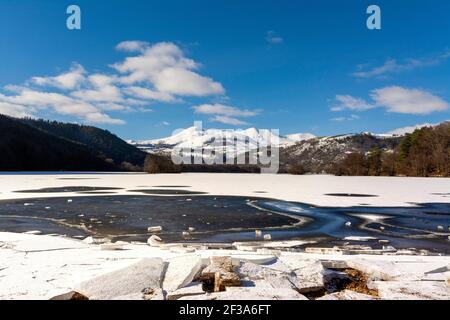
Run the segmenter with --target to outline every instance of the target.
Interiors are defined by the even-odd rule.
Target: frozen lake
[[[273,239],[308,239],[318,241],[319,245],[336,245],[349,242],[348,237],[371,237],[365,243],[374,247],[379,246],[378,240],[389,240],[390,245],[400,248],[423,248],[450,253],[450,179],[419,178],[305,176],[236,174],[185,174],[163,175],[131,174],[0,174],[0,231],[22,232],[32,230],[82,237],[89,235],[107,236],[116,239],[145,241],[149,235],[147,228],[151,226],[163,226],[159,235],[166,241],[230,242],[255,239],[254,229],[262,229],[264,233],[270,233]],[[189,227],[193,228],[189,235],[182,235]]]

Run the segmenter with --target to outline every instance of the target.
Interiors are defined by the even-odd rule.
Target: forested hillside
[[[22,119],[23,122],[31,126],[42,130],[53,135],[61,137],[71,141],[77,142],[84,145],[89,148],[100,157],[112,160],[116,166],[125,166],[123,167],[137,166],[142,167],[145,161],[146,153],[129,144],[108,131],[96,127],[69,123],[64,123],[55,121],[51,121],[28,119]]]
[[[358,152],[347,154],[343,160],[333,165],[331,173],[339,175],[383,175],[390,176],[399,175],[424,177],[431,176],[450,176],[450,122],[445,122],[437,126],[421,128],[403,137],[397,147],[392,150],[383,150],[379,148],[375,148],[366,153]]]
[[[142,168],[146,154],[105,130],[93,127],[80,125],[29,119],[18,119],[6,116],[0,114],[0,148],[2,152],[0,158],[0,170],[5,171],[59,171],[63,170],[76,171],[137,170]]]

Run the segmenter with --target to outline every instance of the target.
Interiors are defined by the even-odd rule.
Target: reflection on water
[[[417,207],[356,207],[342,208],[318,207],[306,204],[281,201],[263,198],[199,195],[190,197],[186,195],[172,196],[170,188],[164,197],[148,195],[106,195],[73,197],[28,199],[0,201],[0,230],[19,232],[38,229],[46,233],[58,233],[72,236],[103,235],[118,239],[137,240],[145,241],[149,235],[147,228],[151,226],[163,226],[160,236],[166,241],[186,241],[225,242],[255,240],[255,229],[260,229],[271,234],[273,240],[315,238],[327,239],[325,243],[319,245],[330,245],[331,241],[338,242],[349,236],[366,237],[387,240],[396,248],[423,248],[450,253],[450,203],[421,204]],[[182,232],[191,228],[196,229],[188,236],[182,236]],[[364,243],[374,246],[380,246],[376,239]]]

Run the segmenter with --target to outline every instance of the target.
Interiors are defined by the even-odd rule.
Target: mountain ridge
[[[165,138],[146,140],[128,140],[127,142],[147,152],[154,153],[169,153],[174,147],[185,148],[202,148],[209,149],[222,148],[223,141],[217,141],[222,137],[228,146],[232,146],[235,139],[242,142],[246,141],[250,150],[262,145],[267,145],[267,140],[278,146],[285,146],[294,144],[297,142],[313,138],[316,136],[310,133],[299,133],[282,136],[270,131],[271,130],[252,128],[235,130],[219,129],[200,129],[194,126],[179,131],[170,136]],[[237,150],[238,153],[246,151],[244,150]]]

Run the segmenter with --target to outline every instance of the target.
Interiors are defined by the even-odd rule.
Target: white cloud
[[[221,94],[226,93],[220,83],[214,81],[210,78],[202,76],[190,70],[179,68],[167,68],[154,75],[153,83],[156,88],[161,92],[178,95],[187,96],[206,96],[216,94]]]
[[[136,110],[132,108],[131,107],[116,103],[109,102],[105,102],[103,103],[96,103],[96,108],[97,106],[100,110],[109,111],[126,111],[131,112]]]
[[[217,122],[230,125],[247,125],[248,123],[239,119],[227,116],[222,116],[218,115],[209,119],[209,121],[213,122]]]
[[[0,94],[0,103],[4,103],[15,106],[16,111],[22,111],[22,116],[26,116],[33,115],[41,110],[51,109],[58,114],[75,116],[80,118],[89,122],[116,124],[123,124],[124,121],[112,118],[108,115],[100,111],[98,107],[80,100],[76,99],[57,93],[37,91],[30,89],[25,89],[14,96],[7,96]],[[21,116],[19,113],[17,116]]]
[[[116,47],[117,50],[129,52],[140,52],[147,48],[150,45],[146,42],[142,41],[122,41],[124,42],[120,42]]]
[[[329,119],[332,121],[341,122],[345,121],[347,119],[344,117],[337,117]]]
[[[123,62],[114,64],[112,67],[122,74],[120,81],[125,84],[132,85],[138,83],[146,83],[151,85],[158,91],[172,95],[193,96],[197,96],[220,95],[226,93],[222,85],[208,77],[203,76],[193,71],[198,69],[199,65],[193,60],[185,57],[184,53],[177,45],[167,42],[162,42],[150,46],[144,50],[140,55],[132,57],[127,57]]]
[[[84,68],[79,64],[73,64],[72,68],[69,71],[53,77],[34,77],[30,80],[34,83],[40,86],[48,86],[55,87],[61,89],[74,89],[81,85],[81,83],[85,80],[84,76],[85,72]]]
[[[8,115],[8,116],[21,118],[26,117],[32,117],[33,115],[33,111],[28,108],[24,106],[0,101],[0,114]]]
[[[242,109],[235,107],[225,105],[221,104],[205,104],[201,105],[195,106],[193,108],[197,114],[202,114],[215,115],[208,120],[214,122],[218,122],[230,125],[247,125],[248,123],[239,119],[239,117],[250,117],[255,116],[261,112],[259,109],[255,110]]]
[[[99,123],[117,125],[122,125],[126,123],[126,122],[120,119],[113,119],[109,116],[103,113],[97,112],[92,113],[86,114],[85,119],[86,121],[94,123]]]
[[[450,58],[450,51],[445,51],[447,52],[429,58],[407,59],[399,63],[396,59],[390,59],[386,60],[384,64],[368,69],[359,71],[352,74],[354,77],[361,78],[381,78],[385,77],[389,74],[398,73],[411,70],[418,68],[430,66],[437,65]]]
[[[135,97],[143,99],[152,100],[170,103],[175,102],[180,102],[180,100],[174,97],[174,96],[164,92],[161,92],[142,87],[134,86],[130,87],[124,88],[124,92]]]
[[[336,95],[335,99],[337,103],[337,104],[330,109],[333,111],[341,111],[346,110],[363,111],[368,110],[374,108],[375,106],[367,102],[363,99],[354,97],[349,95]]]
[[[372,102],[368,102],[363,99],[347,95],[337,95],[335,99],[337,103],[336,105],[331,107],[331,111],[342,111],[346,110],[363,111],[375,108],[385,108],[387,112],[406,114],[420,114],[424,115],[434,112],[444,111],[450,108],[450,104],[441,98],[424,90],[418,89],[409,89],[397,86],[392,86],[379,89],[372,90],[370,96],[373,100]]]
[[[250,117],[258,114],[261,110],[255,110],[241,109],[234,107],[221,104],[205,104],[201,105],[192,107],[195,111],[195,113],[206,114],[214,114],[226,116]]]
[[[351,121],[360,119],[361,118],[357,115],[351,114],[353,115],[351,115],[347,117],[338,117],[332,118],[329,120],[337,122]]]
[[[86,101],[109,102],[119,102],[123,101],[121,90],[113,84],[116,78],[101,74],[92,74],[88,78],[90,85],[90,89],[79,90],[71,93],[71,95],[82,100]]]
[[[450,107],[449,103],[438,97],[426,91],[417,89],[408,89],[396,86],[373,90],[371,96],[376,105],[384,107],[390,112],[408,114],[429,114],[433,112],[446,110]]]
[[[163,126],[170,126],[170,122],[166,121],[162,121],[158,123],[154,126],[160,127]]]
[[[271,30],[266,33],[266,41],[270,44],[280,44],[284,42],[283,38],[277,35],[275,31]]]
[[[386,61],[383,65],[375,67],[370,70],[362,71],[360,71],[353,73],[353,76],[360,78],[368,78],[380,76],[391,72],[397,71],[400,67],[397,62],[396,60],[392,59]]]
[[[114,70],[113,74],[99,73],[88,73],[80,64],[74,63],[69,71],[55,76],[37,76],[33,77],[23,85],[5,85],[4,90],[9,91],[8,95],[0,94],[0,113],[21,117],[38,115],[41,111],[49,109],[57,114],[70,115],[89,122],[116,124],[123,124],[124,120],[112,118],[107,112],[116,111],[127,112],[131,111],[148,112],[153,111],[147,108],[148,104],[156,101],[166,103],[184,102],[180,97],[200,97],[214,95],[223,95],[225,91],[222,85],[211,78],[199,74],[200,64],[187,57],[181,48],[171,42],[164,42],[153,44],[141,41],[125,41],[117,44],[116,49],[127,52],[134,52],[138,55],[127,57],[122,61],[111,66]]]

